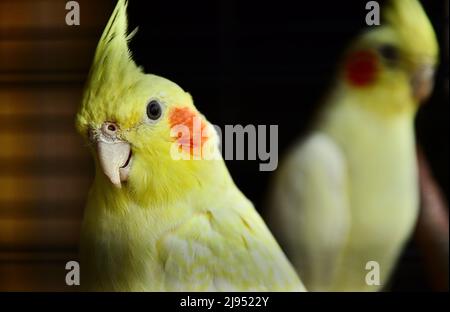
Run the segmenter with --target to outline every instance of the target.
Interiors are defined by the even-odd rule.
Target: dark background
[[[148,72],[168,78],[192,94],[197,107],[214,124],[222,127],[227,124],[279,124],[279,141],[280,159],[287,147],[305,131],[331,78],[342,51],[351,38],[365,27],[365,1],[250,1],[223,0],[219,1],[153,1],[145,7],[142,2],[129,1],[130,30],[139,25],[139,30],[130,45],[135,61]],[[448,198],[449,185],[448,176],[449,143],[448,138],[448,58],[442,58],[434,94],[425,106],[421,108],[417,120],[418,141],[425,151],[435,175]],[[261,213],[265,193],[272,173],[258,171],[259,161],[234,161],[226,161],[236,184],[255,204]],[[415,244],[410,244],[403,257],[392,286],[393,290],[423,290],[427,289]],[[441,46],[445,47],[446,10],[444,1],[424,1],[424,5],[437,32]],[[442,56],[448,55],[443,47]]]
[[[94,170],[91,155],[74,128],[74,119],[97,43],[114,7],[114,0],[80,0],[81,25],[69,27],[65,22],[67,0],[0,0],[0,290],[76,290],[65,284],[65,263],[77,259],[80,227],[87,194],[93,178]],[[211,122],[220,126],[242,124],[278,124],[280,156],[305,130],[332,76],[337,60],[350,39],[364,27],[366,1],[267,1],[243,0],[175,1],[159,0],[145,1],[129,0],[130,29],[139,26],[139,31],[130,45],[136,60],[146,71],[171,79],[193,95],[196,106]],[[447,198],[449,193],[448,172],[449,155],[448,102],[448,50],[444,50],[434,96],[421,108],[417,120],[417,133],[434,173]],[[272,173],[259,171],[259,161],[226,161],[237,186],[252,200],[263,215],[264,196]],[[404,255],[392,284],[392,290],[429,290],[418,249],[412,243]],[[449,34],[443,31],[448,25],[446,0],[435,0],[424,3],[444,48]]]

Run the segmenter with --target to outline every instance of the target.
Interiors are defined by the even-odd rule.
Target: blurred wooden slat
[[[10,87],[25,86],[36,87],[40,86],[47,87],[52,85],[56,87],[63,85],[69,86],[70,85],[75,85],[80,87],[80,91],[86,77],[86,73],[82,73],[54,72],[50,73],[42,72],[37,72],[33,73],[29,72],[25,73],[9,72],[0,73],[0,83],[2,87]]]
[[[0,3],[0,29],[29,28],[29,29],[36,28],[44,28],[42,29],[61,27],[65,26],[65,1],[47,1],[49,0],[34,1],[2,0]]]
[[[54,88],[44,86],[37,88],[30,87],[10,88],[0,88],[0,116],[8,117],[26,115],[34,116],[38,115],[43,116],[70,116],[73,120],[77,108],[80,102],[82,93],[80,87],[64,87]]]
[[[28,292],[37,291],[70,291],[74,288],[65,285],[65,274],[68,272],[64,270],[66,261],[58,263],[50,263],[46,262],[34,263],[17,263],[13,262],[5,264],[0,264],[0,291],[24,291]]]
[[[21,40],[0,40],[0,72],[34,72],[38,71],[55,72],[67,71],[74,72],[86,72],[89,68],[96,42],[91,40],[74,40],[66,39],[62,40],[41,40],[37,41]]]
[[[72,289],[65,285],[65,275],[68,271],[64,271],[66,261],[57,264],[45,262],[35,263],[18,263],[12,262],[5,264],[0,264],[0,291],[48,291],[69,291]]]
[[[37,115],[12,116],[4,116],[0,115],[0,132],[6,133],[11,132],[18,134],[21,133],[34,133],[38,132],[42,133],[55,133],[71,135],[75,135],[74,116],[56,116],[49,114],[35,114]]]
[[[21,219],[54,218],[58,218],[81,219],[85,205],[85,199],[80,197],[80,199],[72,201],[68,200],[51,200],[53,201],[45,200],[22,200],[18,199],[14,201],[6,200],[0,201],[0,219],[12,218]]]
[[[56,249],[61,248],[63,249],[74,248],[78,245],[80,228],[81,224],[80,220],[66,219],[56,219],[49,219],[45,220],[35,219],[0,219],[0,244],[3,250],[10,250],[14,251],[21,250],[46,249]]]
[[[75,250],[69,249],[71,250],[60,250],[52,252],[47,251],[49,250],[24,252],[25,251],[6,251],[0,252],[0,263],[6,263],[10,261],[16,261],[21,263],[34,262],[48,261],[55,262],[63,261],[68,259],[77,261],[78,255]]]
[[[25,35],[33,35],[34,39],[40,30],[44,34],[52,33],[51,30],[57,30],[58,37],[72,37],[80,35],[87,36],[98,35],[106,21],[110,10],[112,10],[113,1],[98,1],[80,0],[76,1],[80,4],[80,25],[75,27],[69,27],[65,22],[65,18],[67,11],[65,7],[67,0],[2,0],[0,3],[0,33],[1,37],[7,36],[9,37],[13,36],[18,37]]]
[[[26,176],[22,177],[18,176],[8,177],[0,176],[0,188],[2,191],[0,194],[0,201],[11,201],[12,205],[14,201],[31,200],[47,200],[51,201],[58,200],[66,200],[70,201],[77,200],[81,198],[85,198],[90,184],[91,183],[90,178],[77,176],[57,177],[32,177]]]
[[[65,276],[67,272],[64,265],[69,261],[78,260],[78,256],[76,251],[72,251],[60,252],[52,251],[50,252],[0,252],[0,291],[33,291],[37,290],[44,291],[69,291],[74,290],[74,286],[70,287],[65,284]]]
[[[71,135],[55,133],[34,134],[10,133],[0,133],[0,146],[3,146],[0,150],[0,158],[13,157],[53,157],[57,156],[62,157],[70,157],[88,155],[88,148],[81,138],[74,134]]]
[[[92,158],[86,154],[86,156],[50,157],[15,158],[12,162],[9,157],[1,158],[0,156],[0,176],[9,176],[14,175],[21,176],[25,175],[34,176],[70,176],[81,175],[92,176],[94,171]]]

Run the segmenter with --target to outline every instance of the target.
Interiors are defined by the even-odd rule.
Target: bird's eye
[[[384,45],[382,45],[378,50],[381,56],[386,60],[390,62],[396,62],[399,58],[400,57],[398,49],[395,46],[388,44]]]
[[[162,109],[160,104],[158,101],[154,100],[151,100],[147,106],[147,114],[148,118],[152,120],[156,120],[160,117],[162,113]]]

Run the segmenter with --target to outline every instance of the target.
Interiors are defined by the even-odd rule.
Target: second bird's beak
[[[100,166],[104,174],[108,177],[112,184],[118,188],[121,188],[122,182],[127,181],[130,171],[132,158],[130,143],[116,139],[115,133],[118,129],[115,127],[111,127],[110,122],[107,125],[102,127],[100,135],[101,139],[97,139],[96,146],[97,144],[97,153]]]
[[[434,82],[435,66],[431,64],[422,65],[417,67],[412,76],[411,81],[411,85],[414,99],[419,103],[421,103],[429,97],[432,92],[434,86]]]

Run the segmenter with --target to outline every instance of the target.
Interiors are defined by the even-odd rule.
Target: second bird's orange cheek
[[[376,81],[377,76],[379,68],[377,55],[373,52],[363,50],[354,52],[348,55],[344,66],[345,76],[346,81],[351,85],[355,87],[363,87],[371,85]]]

